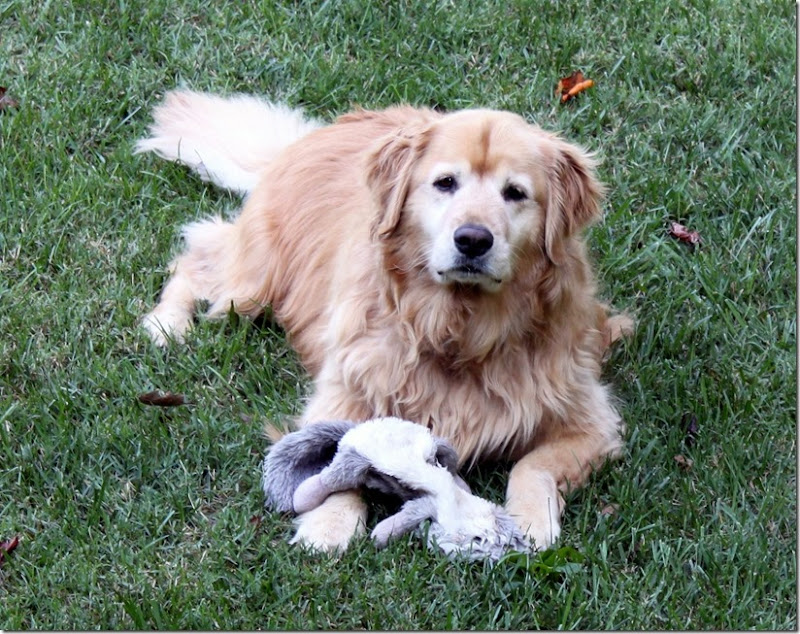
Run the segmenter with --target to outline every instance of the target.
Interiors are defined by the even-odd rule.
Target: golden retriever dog
[[[633,326],[625,315],[611,316],[599,299],[580,230],[600,217],[601,186],[596,179],[592,157],[581,149],[509,112],[478,109],[448,113],[405,106],[380,111],[356,110],[327,125],[305,118],[302,112],[243,95],[227,98],[176,90],[156,109],[150,135],[136,147],[188,165],[205,179],[247,195],[237,219],[210,218],[184,227],[185,249],[171,264],[171,275],[154,310],[143,321],[154,341],[180,340],[192,323],[196,300],[207,300],[209,316],[222,316],[232,307],[241,315],[256,316],[269,305],[313,379],[313,390],[298,423],[338,419],[360,421],[379,416],[398,416],[426,426],[455,445],[464,465],[487,461],[514,461],[507,487],[506,508],[539,549],[547,547],[559,536],[564,491],[582,484],[592,470],[621,451],[623,423],[599,374],[606,347]],[[324,550],[342,549],[364,529],[367,508],[357,492],[343,492],[298,519],[294,542]]]

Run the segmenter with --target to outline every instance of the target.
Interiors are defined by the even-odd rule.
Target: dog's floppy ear
[[[429,136],[427,128],[414,127],[400,131],[382,139],[367,159],[366,179],[368,185],[372,192],[378,211],[371,228],[372,239],[384,239],[390,237],[399,224],[402,210],[409,191],[414,164],[424,152]]]
[[[563,263],[565,258],[564,241],[577,231],[601,218],[600,202],[604,193],[604,188],[595,176],[595,160],[590,154],[575,146],[558,139],[554,139],[554,150],[548,168],[549,191],[547,205],[545,227],[545,249],[550,260],[557,265]]]

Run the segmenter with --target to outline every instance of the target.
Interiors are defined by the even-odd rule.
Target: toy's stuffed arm
[[[332,421],[311,424],[285,436],[273,446],[267,454],[262,464],[262,485],[268,507],[279,512],[288,512],[293,510],[293,495],[300,484],[308,478],[322,471],[333,459],[337,451],[339,440],[356,425],[348,421]]]
[[[371,466],[369,461],[355,451],[344,449],[339,452],[331,463],[319,473],[312,476],[302,482],[296,489],[293,496],[293,507],[296,514],[304,513],[317,507],[331,494],[340,491],[359,488],[365,481],[367,472]]]
[[[399,512],[379,522],[372,531],[371,537],[379,549],[386,546],[390,540],[395,539],[415,529],[423,522],[428,519],[434,519],[436,515],[436,506],[434,498],[430,496],[424,496],[406,502]]]

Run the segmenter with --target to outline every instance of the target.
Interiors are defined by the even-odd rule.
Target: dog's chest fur
[[[339,394],[342,411],[336,414],[358,419],[376,416],[398,416],[428,426],[434,434],[447,438],[453,443],[463,461],[514,458],[530,450],[543,423],[567,422],[566,413],[573,410],[597,369],[596,357],[583,351],[589,346],[579,345],[572,351],[556,354],[546,346],[561,345],[508,331],[497,331],[487,339],[481,335],[497,322],[496,315],[484,322],[478,313],[462,325],[461,333],[452,332],[449,339],[443,336],[435,342],[416,334],[431,334],[435,327],[430,321],[438,314],[449,314],[448,325],[453,328],[453,311],[437,310],[431,298],[427,311],[417,317],[426,323],[421,329],[408,321],[409,316],[385,313],[385,319],[376,319],[356,337],[351,335],[329,360],[330,365],[317,378],[317,389],[328,395],[331,388]],[[471,355],[462,354],[469,347]]]

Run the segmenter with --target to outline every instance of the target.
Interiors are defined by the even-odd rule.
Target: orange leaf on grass
[[[670,235],[678,239],[683,242],[694,245],[702,242],[702,239],[698,231],[689,231],[684,225],[673,221],[669,231]]]
[[[0,542],[0,564],[2,564],[7,553],[11,553],[18,546],[19,542],[19,537],[15,536],[11,539]]]
[[[580,93],[590,88],[594,85],[594,80],[584,78],[582,71],[578,70],[567,77],[560,79],[555,90],[556,95],[560,97],[561,102],[564,103],[573,98]]]

